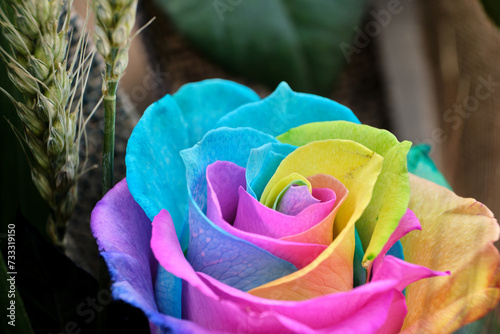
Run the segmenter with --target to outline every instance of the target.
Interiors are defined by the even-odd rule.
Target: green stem
[[[102,163],[103,171],[103,195],[107,193],[114,185],[113,177],[114,167],[114,155],[115,133],[116,103],[116,92],[118,81],[116,80],[105,80],[107,81],[106,85],[107,91],[104,92],[104,113],[105,111],[104,128],[103,153],[103,159]]]

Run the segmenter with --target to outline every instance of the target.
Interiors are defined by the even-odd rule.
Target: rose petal
[[[207,189],[206,170],[208,165],[219,160],[228,160],[240,166],[245,165],[252,148],[276,141],[273,137],[252,129],[241,128],[237,129],[221,128],[209,132],[202,141],[192,148],[181,152],[183,158],[187,167],[187,175],[189,202],[190,239],[187,258],[196,271],[204,272],[215,278],[233,286],[246,290],[295,271],[295,266],[246,241],[228,233],[209,220],[205,214],[207,203]]]
[[[354,225],[370,201],[374,185],[382,168],[383,158],[374,152],[359,144],[351,141],[337,140],[325,140],[311,143],[298,148],[286,158],[282,162],[273,177],[268,184],[263,194],[285,175],[295,171],[307,177],[319,173],[332,175],[344,184],[349,191],[349,196],[339,210],[334,225],[334,241],[319,257],[306,267],[290,275],[252,290],[251,293],[265,298],[278,291],[283,299],[300,300],[352,289],[353,285],[353,260],[355,245],[355,232]]]
[[[294,320],[306,327],[327,333],[337,330],[341,331],[351,330],[355,333],[373,333],[385,323],[391,319],[387,318],[390,307],[397,314],[402,311],[395,309],[403,305],[393,305],[394,287],[398,282],[394,280],[379,281],[347,292],[342,292],[302,301],[280,301],[279,295],[275,294],[276,299],[270,300],[253,296],[224,285],[205,275],[199,273],[199,276],[216,295],[222,300],[234,303],[243,309],[258,313],[265,312],[273,312]],[[301,332],[299,327],[294,331]]]
[[[280,239],[305,243],[317,243],[325,245],[330,245],[333,240],[333,230],[334,232],[333,224],[339,209],[346,199],[349,192],[343,184],[331,175],[319,174],[318,174],[307,177],[313,188],[330,189],[336,194],[336,200],[334,205],[329,213],[322,221],[302,232],[283,237]]]
[[[409,207],[418,218],[422,226],[422,232],[409,234],[401,240],[407,261],[436,270],[449,270],[452,276],[416,282],[407,288],[408,315],[403,326],[411,333],[423,331],[432,332],[451,332],[479,318],[495,306],[500,298],[500,256],[493,244],[499,237],[499,227],[491,212],[482,204],[472,199],[461,198],[445,188],[410,174],[411,190],[411,198]]]
[[[330,193],[327,201],[315,205],[306,209],[296,216],[288,216],[265,206],[260,203],[242,189],[239,192],[239,202],[237,215],[234,223],[234,227],[243,231],[254,233],[275,238],[282,238],[299,234],[304,232],[322,222],[334,208],[336,198]],[[319,239],[315,239],[310,243],[322,244]],[[331,233],[330,235],[327,245],[332,241]],[[292,241],[305,242],[301,240],[290,240]]]
[[[266,185],[283,159],[294,150],[296,147],[290,145],[279,143],[269,143],[257,148],[252,149],[247,163],[246,176],[247,184],[246,189],[249,194],[255,198],[259,199]]]
[[[281,197],[276,205],[275,210],[284,214],[293,216],[298,214],[306,208],[314,204],[320,203],[321,201],[311,194],[306,186],[297,186],[291,185],[285,192]],[[319,192],[324,189],[317,189],[316,192]],[[313,188],[313,194],[315,191]],[[330,191],[333,195],[334,193]]]
[[[91,220],[91,226],[92,232],[97,241],[101,254],[105,260],[110,272],[112,283],[111,290],[115,299],[122,300],[142,310],[149,319],[152,332],[162,329],[180,333],[204,333],[205,331],[194,323],[176,318],[167,314],[160,313],[156,304],[152,285],[153,279],[156,274],[158,264],[152,253],[149,245],[151,237],[151,222],[139,205],[135,202],[127,187],[125,179],[108,192],[104,198],[97,204],[92,213]],[[164,290],[163,302],[180,305],[179,300],[172,299],[181,292],[173,285],[171,290]],[[172,233],[176,239],[175,230],[172,224]],[[180,282],[180,280],[168,273],[169,276]]]
[[[143,208],[150,220],[163,208],[168,209],[173,217],[179,239],[185,248],[187,246],[188,232],[183,222],[185,209],[187,204],[187,195],[184,163],[177,152],[188,146],[187,127],[181,110],[173,98],[168,95],[150,106],[146,111],[132,133],[127,145],[126,163],[127,169],[127,180],[130,191],[139,205]],[[174,118],[177,122],[171,122]]]
[[[375,333],[380,334],[395,333],[399,333],[403,325],[407,312],[406,300],[404,294],[400,292],[396,291],[394,294],[393,300],[391,304],[391,307],[388,312],[388,316],[384,325]]]
[[[186,174],[185,167],[178,152],[195,144],[208,130],[212,129],[216,121],[223,115],[244,104],[259,100],[258,96],[246,87],[226,80],[206,80],[201,82],[184,85],[173,97],[168,95],[151,105],[145,112],[133,131],[127,145],[126,159],[128,184],[132,194],[151,220],[162,209],[167,209],[172,215],[176,228],[177,233],[185,250],[187,246],[188,234],[187,228],[183,223],[187,205]],[[199,113],[202,108],[205,113]]]
[[[306,185],[310,191],[312,191],[312,187],[307,179],[303,176],[298,173],[293,172],[288,175],[284,176],[281,180],[277,181],[269,191],[263,193],[260,199],[260,203],[261,203],[268,207],[272,208],[274,204],[284,189],[285,189],[293,183],[302,183]]]
[[[186,172],[188,190],[195,203],[202,211],[206,211],[206,170],[207,166],[217,161],[229,161],[241,167],[246,166],[251,150],[257,147],[270,143],[278,143],[276,139],[271,136],[250,128],[240,128],[236,129],[224,128],[219,128],[208,132],[201,142],[190,148],[180,152],[186,166],[187,174]]]
[[[209,329],[235,331],[241,325],[252,324],[251,320],[261,321],[264,323],[266,330],[279,331],[283,331],[284,328],[274,316],[270,315],[262,317],[253,317],[248,312],[244,312],[233,304],[220,301],[219,297],[204,283],[184,256],[175,235],[174,228],[171,217],[167,211],[161,211],[155,218],[153,222],[153,235],[151,241],[151,249],[164,269],[187,282],[183,288],[183,317]],[[219,284],[223,283],[216,279]]]
[[[354,333],[371,333],[382,327],[386,321],[389,309],[394,309],[393,295],[399,281],[393,279],[374,282],[345,293],[331,294],[326,296],[300,302],[269,300],[253,296],[224,284],[202,273],[196,273],[189,265],[175,239],[175,231],[171,220],[166,212],[162,212],[153,222],[153,233],[151,244],[154,253],[160,263],[164,268],[185,281],[183,299],[185,307],[182,313],[185,317],[207,328],[235,332],[239,330],[261,333],[278,332],[303,332],[302,330],[308,328],[318,332],[335,332],[334,330],[345,330],[344,325],[349,324]]]
[[[289,131],[277,138],[282,142],[297,146],[303,145],[314,141],[330,139],[345,139],[352,140],[370,149],[384,157],[384,162],[382,170],[375,186],[371,202],[356,225],[358,231],[365,250],[364,261],[364,266],[369,267],[371,262],[379,253],[398,225],[408,206],[409,196],[409,187],[406,155],[412,143],[406,141],[401,143],[388,131],[377,129],[369,126],[340,121],[307,124]]]
[[[245,183],[245,169],[227,161],[217,161],[207,167],[207,216],[212,222],[232,235],[248,241],[254,245],[268,251],[272,254],[293,264],[298,268],[301,268],[308,264],[320,254],[327,246],[312,244],[303,244],[295,242],[283,241],[281,240],[243,231],[234,227],[227,222],[227,217],[232,218],[237,208],[244,207],[246,202],[251,201],[269,213],[269,219],[274,222],[279,222],[281,218],[297,220],[297,217],[289,217],[266,207],[259,203],[255,199],[245,192],[241,185]],[[238,197],[241,199],[238,206]],[[330,208],[334,204],[330,202]],[[222,209],[223,204],[227,207]],[[227,175],[232,175],[228,179]]]
[[[307,123],[314,122],[338,120],[344,120],[352,122],[359,123],[359,121],[353,113],[348,108],[329,99],[314,95],[293,92],[285,82],[282,82],[271,95],[261,101],[243,106],[226,115],[219,120],[217,126],[238,127],[250,127],[275,136],[280,134],[290,129]]]
[[[175,100],[181,109],[185,120],[188,125],[187,129],[189,141],[189,146],[193,145],[203,138],[203,137],[209,130],[214,129],[217,122],[221,117],[243,105],[255,102],[260,101],[260,97],[251,89],[243,85],[231,81],[220,79],[209,79],[198,82],[184,84],[173,96]]]
[[[418,219],[409,208],[406,213],[402,218],[398,226],[391,236],[389,240],[386,244],[382,249],[380,253],[377,257],[373,262],[372,271],[375,274],[382,263],[386,254],[391,254],[389,252],[393,250],[393,246],[397,244],[399,240],[410,232],[416,230],[421,230],[421,226]],[[402,260],[405,258],[395,255]]]
[[[449,275],[449,272],[434,271],[426,267],[416,265],[388,255],[384,257],[384,260],[381,264],[379,270],[373,273],[373,278],[369,281],[374,282],[381,280],[394,279],[398,279],[399,283],[395,288],[401,292],[407,286],[417,281],[427,278],[438,276],[445,276]]]
[[[428,144],[419,144],[421,145],[412,146],[408,154],[407,161],[408,159],[408,171],[418,176],[443,186],[451,190],[451,187],[445,178],[438,169],[432,160],[429,155],[431,148]]]

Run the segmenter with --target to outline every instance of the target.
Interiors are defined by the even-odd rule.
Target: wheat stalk
[[[22,101],[16,101],[7,91],[1,89],[12,101],[22,122],[24,130],[21,137],[27,149],[33,182],[44,200],[49,204],[50,210],[47,226],[47,232],[54,244],[63,248],[65,231],[77,200],[77,182],[82,170],[79,159],[79,145],[85,122],[82,118],[81,101],[74,101],[76,90],[84,90],[93,52],[85,52],[88,38],[84,33],[79,41],[78,53],[70,63],[67,56],[70,14],[72,0],[6,0],[4,6],[0,7],[0,23],[4,36],[10,47],[6,49],[0,48],[0,54],[7,65],[9,78],[23,95]]]
[[[104,102],[105,116],[103,148],[103,195],[113,186],[114,152],[114,141],[116,109],[116,94],[118,83],[124,73],[128,63],[128,53],[131,41],[136,36],[131,36],[132,30],[135,23],[137,4],[138,0],[92,0],[92,7],[96,21],[94,36],[97,51],[101,54],[105,61],[105,66],[102,89]]]

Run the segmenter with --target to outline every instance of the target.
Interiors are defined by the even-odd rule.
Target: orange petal
[[[499,227],[490,210],[473,199],[462,198],[443,187],[410,174],[411,195],[409,207],[419,219],[422,226],[422,231],[414,231],[401,239],[406,261],[428,267],[433,270],[450,271],[452,276],[431,278],[413,283],[407,289],[407,297],[408,313],[403,328],[408,333],[449,333],[483,316],[497,304],[500,299],[500,256],[493,244],[499,237]]]

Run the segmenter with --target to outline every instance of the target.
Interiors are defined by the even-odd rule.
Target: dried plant
[[[84,128],[86,121],[82,116],[82,100],[75,101],[75,95],[78,90],[83,93],[94,53],[86,50],[88,37],[83,33],[79,41],[78,51],[72,60],[68,60],[68,42],[70,38],[70,12],[72,1],[52,0],[6,0],[0,8],[0,23],[5,39],[9,45],[6,49],[0,48],[0,54],[7,65],[9,78],[22,94],[23,99],[17,102],[7,91],[1,89],[13,101],[25,131],[16,133],[22,141],[30,163],[32,179],[42,197],[49,204],[50,210],[47,226],[48,235],[57,246],[63,248],[65,231],[77,200],[77,182],[84,168],[79,159],[80,140],[85,136]]]

